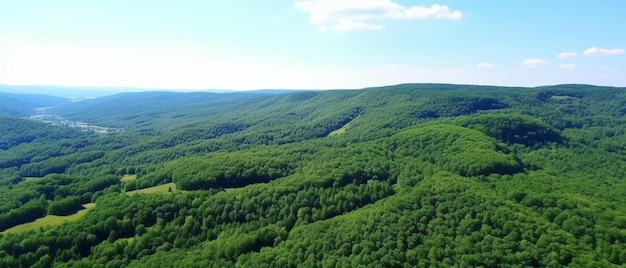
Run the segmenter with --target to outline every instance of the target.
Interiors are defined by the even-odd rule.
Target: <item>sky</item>
[[[350,89],[406,83],[442,83],[517,86],[535,86],[576,83],[626,87],[626,16],[626,1],[611,0],[549,1],[529,0],[525,1],[461,0],[438,1],[396,0],[300,0],[294,1],[222,0],[109,0],[105,1],[85,0],[0,0],[0,85],[40,85],[177,89],[212,89],[235,90],[270,89]]]

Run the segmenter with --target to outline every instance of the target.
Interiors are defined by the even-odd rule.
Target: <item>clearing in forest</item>
[[[136,180],[137,176],[136,174],[130,175],[131,174],[127,174],[125,175],[121,178],[121,182],[131,181]]]
[[[550,98],[551,100],[560,101],[574,100],[578,99],[578,98],[570,96],[564,95],[552,95]]]
[[[177,189],[177,188],[175,183],[171,182],[171,183],[164,184],[146,188],[127,192],[128,195],[141,194],[166,194],[170,192],[176,193],[177,192],[182,192]]]
[[[329,137],[330,137],[342,134],[346,132],[346,131],[354,120],[357,118],[358,118],[358,116],[356,117],[344,125],[340,128],[331,132],[326,136]]]
[[[44,217],[35,220],[35,221],[22,224],[15,226],[4,231],[3,233],[19,233],[33,230],[37,230],[41,228],[48,228],[63,224],[63,223],[77,221],[83,217],[86,213],[96,205],[95,203],[88,203],[81,205],[85,208],[80,210],[73,214],[65,216],[52,215],[48,215]]]

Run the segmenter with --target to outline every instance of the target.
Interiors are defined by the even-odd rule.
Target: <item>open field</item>
[[[165,194],[170,192],[170,188],[172,193],[181,192],[177,188],[175,183],[171,182],[173,183],[169,183],[161,185],[146,188],[127,192],[127,194],[131,195],[138,194]]]
[[[123,182],[136,180],[137,176],[136,174],[131,175],[129,174],[125,175],[121,178],[122,183]]]
[[[354,120],[354,119],[344,125],[340,128],[329,133],[328,136],[328,137],[337,136],[335,135],[340,135],[346,132],[346,131],[350,126],[350,125]]]
[[[73,214],[65,216],[49,215],[31,222],[15,226],[11,228],[4,231],[4,233],[17,233],[29,231],[33,230],[37,230],[40,228],[48,228],[59,225],[63,224],[65,222],[69,222],[76,221],[80,219],[91,209],[97,205],[94,203],[83,204],[84,209],[82,209]]]
[[[560,101],[573,100],[577,99],[577,98],[569,96],[563,95],[564,96],[558,95],[554,95],[549,98],[552,100]]]
[[[37,180],[43,178],[41,177],[25,177],[23,178],[25,181],[32,180]]]

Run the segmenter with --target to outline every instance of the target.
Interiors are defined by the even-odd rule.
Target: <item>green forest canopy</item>
[[[534,88],[515,88],[433,84],[410,84],[350,91],[310,91],[279,94],[249,93],[185,93],[151,92],[129,93],[75,102],[59,102],[50,110],[62,118],[124,130],[112,133],[96,134],[19,118],[28,114],[8,114],[0,118],[0,231],[49,215],[69,215],[83,208],[80,204],[97,203],[80,220],[32,231],[0,234],[0,267],[146,267],[229,266],[258,267],[333,266],[525,266],[544,267],[577,266],[609,267],[626,263],[626,138],[626,89],[580,85],[564,85]],[[174,182],[179,191],[132,194],[126,192]],[[0,110],[27,111],[35,107],[0,102]],[[12,101],[24,97],[10,94]],[[341,128],[340,134],[327,135]]]

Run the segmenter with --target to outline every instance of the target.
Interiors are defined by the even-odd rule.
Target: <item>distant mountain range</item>
[[[134,88],[130,87],[84,87],[62,86],[41,86],[19,85],[0,85],[0,92],[24,94],[40,94],[72,99],[76,100],[101,97],[121,93],[147,91],[164,91],[187,92],[200,92],[223,93],[241,92],[242,91],[213,89],[199,90],[169,89]],[[297,91],[293,89],[263,89],[259,90],[245,91],[248,92],[270,94],[282,94]]]

